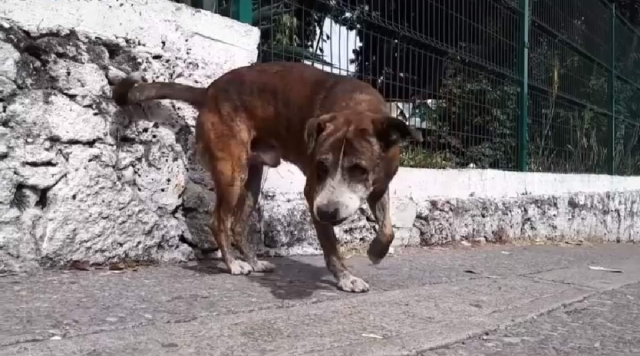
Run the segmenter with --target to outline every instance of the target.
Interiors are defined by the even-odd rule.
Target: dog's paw
[[[360,278],[354,276],[350,274],[345,274],[338,282],[338,288],[346,292],[361,293],[368,292],[370,287],[365,281]]]
[[[258,272],[269,273],[274,271],[276,266],[271,263],[266,261],[262,261],[258,260],[253,267],[253,271]]]
[[[239,260],[234,260],[228,265],[229,271],[232,275],[249,275],[252,271],[253,270],[251,266],[247,263],[243,261]]]
[[[376,238],[371,241],[368,249],[367,254],[370,260],[374,264],[379,264],[384,258],[387,254],[389,250],[390,244],[384,243],[380,239]]]

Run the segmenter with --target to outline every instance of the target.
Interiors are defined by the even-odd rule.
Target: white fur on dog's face
[[[316,218],[321,221],[330,224],[337,225],[343,222],[355,213],[365,201],[371,190],[363,183],[357,183],[349,180],[345,175],[342,166],[339,166],[337,170],[327,177],[327,178],[319,187],[314,202],[313,211]]]
[[[344,140],[340,151],[325,157],[325,160],[319,160],[316,166],[318,182],[313,207],[313,213],[318,220],[333,225],[338,225],[356,213],[359,208],[366,200],[371,191],[371,172],[355,157],[345,157]]]

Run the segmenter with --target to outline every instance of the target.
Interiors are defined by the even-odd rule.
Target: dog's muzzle
[[[342,223],[347,220],[348,217],[341,217],[340,210],[337,206],[325,206],[323,207],[318,207],[316,210],[316,216],[318,220],[324,223],[334,226],[340,225]]]

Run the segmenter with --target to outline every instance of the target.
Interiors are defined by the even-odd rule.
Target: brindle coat
[[[403,122],[388,115],[383,97],[371,86],[353,78],[332,74],[302,63],[267,63],[238,68],[220,77],[204,89],[173,83],[139,83],[129,78],[118,83],[112,93],[117,104],[122,106],[157,99],[170,99],[188,102],[199,110],[196,126],[196,142],[202,161],[211,173],[216,189],[217,199],[211,224],[212,231],[225,263],[232,274],[247,274],[253,271],[269,272],[275,268],[272,264],[257,259],[246,239],[246,221],[259,196],[263,166],[277,167],[283,159],[297,165],[306,177],[305,195],[328,268],[337,280],[339,289],[352,292],[365,292],[370,289],[367,283],[349,272],[339,252],[334,227],[353,215],[365,200],[370,205],[379,226],[377,236],[369,245],[368,256],[376,264],[385,257],[394,238],[389,212],[389,195],[387,189],[399,166],[400,141],[411,138],[421,140],[420,136]],[[228,250],[230,241],[241,253],[247,262],[235,259]]]

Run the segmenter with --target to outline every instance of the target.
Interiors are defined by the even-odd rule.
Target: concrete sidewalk
[[[584,247],[556,246],[487,246],[475,248],[405,250],[391,256],[378,266],[373,266],[363,257],[353,257],[348,260],[354,271],[372,285],[372,292],[355,296],[338,291],[319,257],[273,259],[279,268],[275,274],[240,277],[221,273],[216,267],[194,266],[141,267],[134,271],[59,271],[28,278],[13,276],[0,277],[0,355],[398,355],[546,355],[553,342],[570,348],[569,354],[639,354],[640,338],[617,343],[610,350],[590,339],[584,342],[595,344],[592,351],[570,352],[576,337],[592,338],[594,333],[571,333],[555,341],[531,336],[541,322],[562,329],[612,329],[613,321],[605,323],[601,319],[617,310],[622,329],[640,336],[640,318],[630,316],[638,313],[640,296],[640,245],[596,245]],[[601,317],[585,314],[585,321],[553,314],[580,304],[599,305],[595,310]],[[596,271],[588,268],[594,265],[622,269],[623,273]]]

